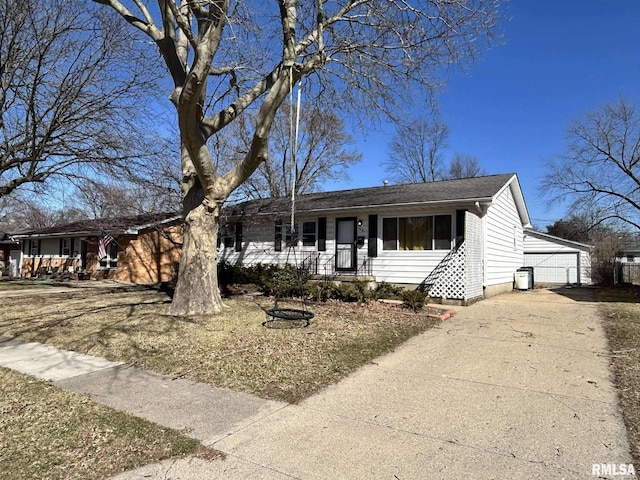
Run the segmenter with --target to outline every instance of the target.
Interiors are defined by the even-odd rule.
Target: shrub
[[[410,309],[415,312],[419,311],[425,305],[427,297],[427,293],[416,290],[406,290],[402,292],[403,307]]]
[[[218,281],[221,286],[226,286],[234,284],[246,283],[246,268],[241,264],[232,264],[226,261],[218,264]]]
[[[369,281],[356,279],[356,280],[352,282],[353,289],[358,302],[361,303],[366,303],[370,295],[369,285]]]
[[[260,286],[263,292],[268,295],[274,295],[280,297],[289,297],[303,294],[305,290],[304,285],[308,282],[309,278],[308,273],[292,265],[284,265],[279,267],[274,268],[264,272],[261,278]]]
[[[328,299],[332,299],[347,302],[363,302],[363,292],[366,288],[366,282],[364,282],[364,290],[362,286],[356,287],[351,284],[341,284],[337,285],[331,282],[320,282],[313,284],[308,284],[305,289],[305,293],[311,297],[314,301],[327,301]]]
[[[326,302],[331,297],[333,284],[326,282],[318,282],[316,283],[306,283],[304,290],[305,294],[313,300],[316,301]]]
[[[345,302],[356,302],[359,300],[359,296],[356,291],[351,285],[345,284],[333,285],[332,283],[331,290],[331,298]]]
[[[278,265],[257,263],[246,267],[246,271],[245,276],[247,283],[255,284],[260,286],[264,284],[265,279],[267,279],[276,271],[280,268]]]
[[[375,289],[371,292],[371,296],[376,299],[380,299],[391,298],[396,297],[401,295],[403,291],[402,287],[398,287],[383,281],[378,283]]]

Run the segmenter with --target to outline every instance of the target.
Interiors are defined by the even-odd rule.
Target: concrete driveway
[[[214,442],[212,446],[228,454],[226,461],[210,463],[192,458],[149,466],[116,478],[140,478],[205,479],[218,478],[377,479],[593,479],[593,464],[628,464],[631,460],[613,385],[604,334],[590,292],[562,289],[560,293],[544,290],[509,293],[458,309],[457,314],[436,328],[410,340],[394,352],[376,360],[338,384],[299,404],[280,408]]]

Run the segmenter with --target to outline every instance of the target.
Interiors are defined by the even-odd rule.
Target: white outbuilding
[[[592,246],[564,239],[530,229],[524,228],[524,266],[534,267],[534,284],[560,284],[591,285],[591,263],[590,254]]]

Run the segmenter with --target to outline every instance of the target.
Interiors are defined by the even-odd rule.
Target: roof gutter
[[[149,223],[124,230],[122,234],[131,235],[138,235],[139,231],[154,227],[171,223],[177,220],[182,219],[182,215],[176,215],[166,219],[162,221]]]
[[[38,238],[51,238],[72,237],[95,236],[99,236],[101,232],[89,231],[82,231],[80,232],[52,233],[48,234],[16,234],[12,236],[15,238],[21,240],[21,239]]]

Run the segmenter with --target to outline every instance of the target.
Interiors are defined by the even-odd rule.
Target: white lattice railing
[[[446,267],[440,274],[429,291],[429,296],[436,298],[458,299],[465,300],[465,252],[466,250],[465,243],[462,243],[454,253],[450,259]]]

